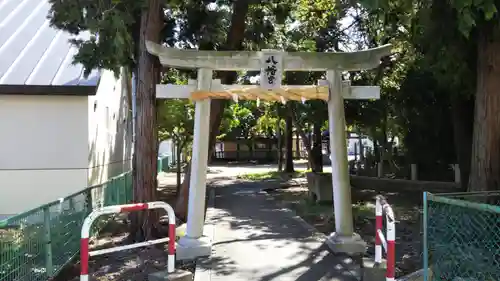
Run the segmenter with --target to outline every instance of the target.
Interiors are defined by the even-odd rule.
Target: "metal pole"
[[[80,249],[80,281],[89,281],[89,257],[129,249],[137,248],[165,242],[168,241],[168,259],[167,270],[169,274],[175,272],[175,257],[176,247],[175,243],[176,233],[176,219],[174,210],[170,205],[164,202],[158,201],[156,202],[115,205],[98,208],[90,213],[85,219],[81,228]],[[168,215],[169,229],[169,237],[137,243],[129,245],[115,247],[101,250],[89,251],[89,242],[91,226],[97,218],[103,215],[145,210],[148,209],[160,209],[158,208],[164,209]]]
[[[45,207],[43,210],[44,218],[44,233],[45,255],[45,263],[47,275],[48,277],[52,277],[54,272],[53,263],[53,256],[52,251],[51,236],[50,215],[50,211],[49,207]]]
[[[382,231],[383,225],[383,211],[379,196],[376,199],[376,206],[375,210],[376,214],[376,218],[375,239],[375,263],[381,264],[382,260],[382,241],[380,236],[378,232]]]
[[[427,206],[428,202],[427,196],[427,192],[423,192],[423,263],[424,277],[424,281],[428,281],[429,270],[428,261],[428,239],[427,235],[428,227],[428,210]]]

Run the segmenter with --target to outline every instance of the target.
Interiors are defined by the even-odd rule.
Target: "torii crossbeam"
[[[342,53],[284,52],[277,50],[263,50],[259,52],[245,51],[211,51],[183,50],[165,47],[148,41],[146,45],[149,52],[159,57],[161,63],[165,66],[180,68],[198,68],[198,80],[191,80],[188,85],[157,85],[157,98],[188,98],[195,101],[195,113],[193,147],[189,192],[188,217],[186,236],[179,240],[177,259],[190,259],[211,254],[211,241],[203,233],[206,186],[206,174],[208,162],[208,145],[210,106],[210,99],[248,99],[277,101],[319,99],[327,101],[328,106],[334,208],[336,231],[329,236],[327,243],[333,252],[360,253],[365,251],[365,242],[354,232],[351,201],[351,194],[348,170],[344,108],[343,99],[378,99],[380,95],[380,88],[372,86],[350,86],[349,81],[342,81],[341,72],[376,68],[380,63],[381,58],[390,54],[391,46],[387,45],[363,51]],[[220,80],[213,80],[212,75],[215,70],[237,71],[244,70],[261,70],[260,86],[244,85],[221,85]],[[326,80],[320,80],[317,85],[293,86],[281,85],[283,71],[326,71]]]

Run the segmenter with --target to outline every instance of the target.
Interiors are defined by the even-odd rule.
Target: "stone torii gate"
[[[376,68],[380,63],[381,58],[390,54],[391,45],[386,45],[372,49],[355,52],[338,53],[284,52],[278,50],[246,51],[213,51],[183,50],[165,47],[149,41],[145,43],[150,54],[157,55],[164,66],[179,68],[198,68],[197,80],[191,80],[188,85],[157,85],[157,98],[189,98],[195,102],[195,112],[193,146],[189,191],[188,216],[186,235],[178,241],[178,259],[188,259],[211,254],[211,240],[203,235],[207,166],[208,159],[210,103],[211,99],[243,99],[279,101],[284,103],[288,100],[303,101],[313,99],[320,99],[328,102],[329,129],[330,138],[333,194],[336,229],[326,241],[332,251],[342,253],[359,253],[365,251],[365,243],[353,229],[353,223],[350,184],[348,170],[344,108],[343,99],[377,99],[380,95],[380,87],[370,86],[350,86],[350,81],[342,81],[342,72]],[[260,70],[260,86],[252,85],[222,85],[220,80],[214,80],[212,76],[215,70],[229,71]],[[283,71],[326,71],[326,80],[320,80],[317,85],[293,86],[281,85]]]

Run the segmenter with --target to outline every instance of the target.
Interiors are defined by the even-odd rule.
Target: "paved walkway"
[[[215,208],[207,213],[207,223],[214,223],[214,246],[211,258],[203,263],[204,271],[197,271],[196,280],[211,281],[311,281],[345,281],[358,280],[352,262],[349,258],[335,256],[327,251],[323,245],[324,236],[312,230],[295,217],[292,212],[279,208],[277,202],[260,190],[261,185],[249,183],[226,185],[232,181],[222,181],[223,186],[215,188]]]
[[[213,164],[208,167],[207,178],[210,179],[214,179],[223,177],[227,178],[231,177],[234,178],[240,175],[246,174],[261,173],[269,172],[277,170],[277,164],[235,164],[227,165],[217,164]],[[160,182],[160,186],[169,185],[176,185],[176,173],[174,172],[167,173],[161,172],[158,178]],[[307,170],[307,163],[303,160],[294,160],[294,168],[297,170]],[[325,164],[324,168],[324,172],[331,172],[331,166]]]

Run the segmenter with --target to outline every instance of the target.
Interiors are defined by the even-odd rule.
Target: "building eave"
[[[62,85],[0,85],[0,95],[36,95],[59,96],[91,96],[96,95],[97,86],[89,85],[66,86]]]

